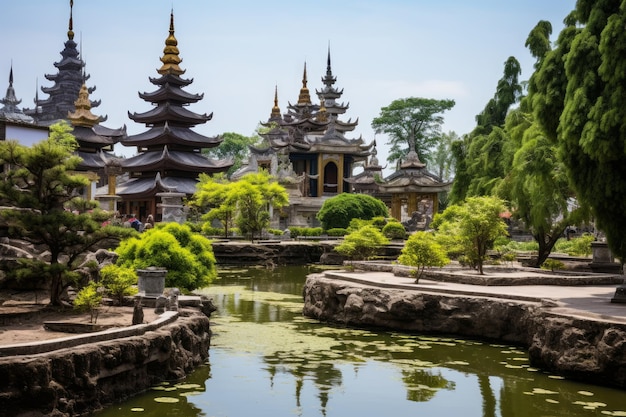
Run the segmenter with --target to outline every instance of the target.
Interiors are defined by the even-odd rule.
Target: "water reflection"
[[[233,269],[220,271],[220,279],[204,292],[213,298],[218,310],[212,321],[214,334],[208,364],[186,379],[183,385],[166,385],[104,412],[102,416],[158,415],[163,416],[340,416],[353,415],[368,416],[389,415],[391,409],[395,415],[479,416],[484,417],[626,415],[622,391],[576,383],[545,374],[529,366],[526,352],[515,347],[449,337],[436,337],[330,326],[302,317],[302,286],[306,275],[318,270],[311,266],[278,268],[272,272],[262,269]],[[155,398],[176,397],[176,403],[156,403]],[[130,412],[133,407],[144,411]]]

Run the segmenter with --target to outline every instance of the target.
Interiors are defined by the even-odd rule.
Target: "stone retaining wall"
[[[552,305],[548,302],[506,299],[438,293],[424,293],[413,290],[390,288],[381,288],[335,279],[330,279],[322,274],[308,276],[303,291],[305,316],[328,322],[359,327],[374,327],[408,332],[442,334],[504,342],[528,348],[531,365],[574,379],[583,380],[588,383],[626,388],[626,325],[607,321],[563,316],[550,312]]]
[[[209,318],[201,312],[186,310],[174,322],[149,329],[142,333],[123,337],[118,333],[113,340],[102,341],[26,356],[0,357],[0,416],[52,416],[59,417],[87,415],[106,406],[126,399],[162,381],[180,379],[207,361],[210,342]]]

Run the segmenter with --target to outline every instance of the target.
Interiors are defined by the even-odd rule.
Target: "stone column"
[[[168,269],[156,267],[149,267],[149,268],[137,270],[139,292],[143,297],[155,298],[163,294],[165,283],[165,279]]]
[[[165,192],[163,193],[157,193],[156,196],[161,198],[161,203],[156,205],[162,209],[162,222],[176,222],[181,224],[186,221],[186,214],[183,208],[183,199],[186,195],[185,193],[169,192]]]

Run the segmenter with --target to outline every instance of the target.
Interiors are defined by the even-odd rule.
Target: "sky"
[[[522,69],[520,80],[526,80],[532,75],[534,60],[524,45],[529,32],[542,19],[553,24],[552,41],[556,40],[564,19],[575,6],[575,0],[321,0],[311,2],[288,0],[232,0],[219,2],[207,0],[74,0],[72,27],[90,78],[86,85],[97,88],[91,95],[91,100],[101,100],[101,105],[92,109],[93,114],[109,117],[102,124],[113,129],[126,125],[129,135],[146,131],[145,126],[132,121],[127,114],[147,112],[152,106],[139,98],[138,93],[156,90],[149,78],[156,77],[169,27],[170,11],[174,11],[175,31],[185,76],[194,80],[185,90],[192,93],[204,93],[204,99],[188,108],[198,113],[213,113],[213,120],[194,129],[199,133],[212,137],[229,131],[252,136],[260,123],[269,119],[276,87],[281,111],[286,113],[287,103],[297,103],[305,61],[312,100],[317,100],[314,90],[322,88],[321,77],[325,75],[327,54],[330,47],[333,74],[337,77],[336,87],[344,91],[340,101],[350,105],[342,120],[359,120],[357,128],[345,135],[350,139],[362,137],[366,144],[376,139],[379,159],[383,166],[387,156],[386,135],[374,133],[370,122],[380,114],[380,109],[397,99],[412,97],[455,100],[455,107],[444,114],[443,131],[465,135],[475,127],[475,118],[494,95],[498,80],[502,77],[505,62],[511,55],[520,62]],[[0,56],[0,96],[4,97],[12,64],[14,75],[14,87],[22,107],[33,108],[36,86],[52,86],[44,74],[55,74],[67,36],[70,9],[69,0],[23,0],[6,2],[0,15],[0,33],[3,40]],[[136,150],[117,144],[116,153],[132,156]],[[39,99],[49,97],[40,91]]]

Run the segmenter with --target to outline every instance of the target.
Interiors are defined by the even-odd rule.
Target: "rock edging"
[[[207,361],[211,334],[208,316],[195,310],[183,310],[177,319],[168,314],[159,325],[148,324],[146,329],[130,328],[128,336],[118,331],[113,339],[91,340],[92,334],[86,336],[79,345],[27,356],[9,356],[0,358],[0,414],[9,416],[50,416],[61,417],[87,415],[106,406],[123,400],[163,381],[180,379]],[[111,336],[107,330],[95,337]]]
[[[589,383],[626,388],[626,324],[591,318],[562,315],[551,311],[554,304],[550,300],[502,298],[490,296],[426,292],[393,286],[373,286],[323,274],[316,274],[308,276],[303,289],[304,305],[303,312],[305,316],[328,322],[361,327],[373,327],[411,332],[456,335],[466,337],[504,342],[528,348],[531,365],[574,379],[583,380]]]

